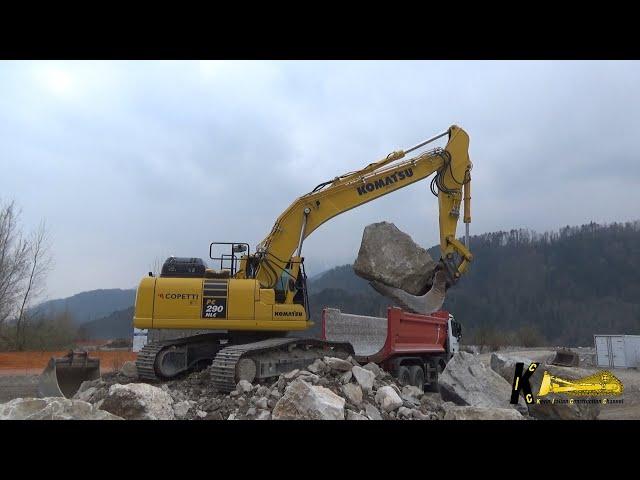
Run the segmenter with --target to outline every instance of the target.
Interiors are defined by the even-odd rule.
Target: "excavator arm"
[[[436,174],[431,185],[432,192],[438,197],[441,258],[441,264],[448,278],[448,285],[454,284],[467,269],[472,256],[468,248],[468,225],[471,221],[470,208],[470,171],[472,167],[468,153],[469,137],[463,129],[454,125],[445,132],[404,151],[395,151],[380,161],[373,163],[358,171],[342,175],[319,185],[312,191],[296,200],[277,219],[270,233],[257,247],[254,257],[257,266],[255,276],[265,288],[273,288],[282,272],[286,272],[292,278],[296,278],[302,260],[301,253],[303,241],[322,224],[335,216]],[[449,135],[445,149],[434,149],[405,160],[408,154],[445,135]],[[464,209],[464,222],[466,226],[466,239],[465,244],[456,239],[456,230],[462,205]]]

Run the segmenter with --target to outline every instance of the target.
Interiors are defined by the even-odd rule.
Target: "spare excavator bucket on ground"
[[[41,397],[61,397],[72,398],[84,381],[93,380],[100,378],[100,358],[89,358],[87,352],[78,352],[70,351],[66,356],[57,358],[51,358],[39,379],[38,392]]]
[[[578,354],[567,348],[563,348],[556,351],[556,355],[550,363],[553,365],[572,367],[579,367],[579,358]]]

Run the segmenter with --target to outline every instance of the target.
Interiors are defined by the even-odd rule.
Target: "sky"
[[[36,61],[1,61],[0,66],[0,201],[15,200],[22,210],[22,225],[27,232],[44,220],[49,228],[54,266],[47,279],[45,298],[58,298],[97,288],[133,288],[158,260],[172,255],[208,258],[210,241],[247,242],[254,248],[289,204],[322,182],[385,157],[391,151],[409,147],[456,124],[468,131],[473,168],[472,234],[523,227],[542,231],[594,221],[604,223],[639,219],[640,191],[637,137],[640,132],[640,63],[631,61]],[[355,260],[365,225],[389,220],[426,248],[438,243],[437,201],[429,191],[427,179],[336,217],[319,228],[305,241],[303,252],[309,276]]]

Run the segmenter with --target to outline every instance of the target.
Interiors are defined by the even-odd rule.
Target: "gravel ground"
[[[5,403],[15,398],[24,397],[37,397],[38,375],[2,375],[0,378],[0,403]]]

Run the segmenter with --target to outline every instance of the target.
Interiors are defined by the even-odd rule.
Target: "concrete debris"
[[[379,410],[373,405],[369,403],[365,403],[365,412],[369,419],[374,420],[381,420],[383,419],[381,415]]]
[[[346,420],[368,420],[370,419],[366,416],[351,410],[347,410],[347,415]]]
[[[353,375],[352,371],[347,371],[349,372],[345,372],[340,378],[340,380],[342,384],[346,384],[350,382]]]
[[[135,379],[138,377],[136,364],[132,361],[125,361],[120,370],[121,373],[126,377]]]
[[[101,408],[106,411],[130,420],[170,420],[175,418],[173,407],[173,400],[170,394],[160,388],[144,383],[133,383],[128,385],[115,384],[110,386],[106,398],[102,401]]]
[[[377,378],[384,376],[384,371],[376,364],[372,362],[371,362],[369,363],[368,363],[361,368],[363,368],[372,372],[375,376]]]
[[[240,381],[233,392],[226,394],[216,391],[212,384],[212,366],[157,386],[133,382],[120,372],[105,374],[102,378],[82,384],[72,401],[90,405],[97,417],[131,419],[232,420],[323,419],[370,420],[514,419],[596,418],[600,407],[596,404],[557,405],[533,405],[528,408],[523,400],[515,407],[509,403],[515,362],[522,361],[528,365],[533,360],[550,360],[548,353],[527,351],[526,355],[497,353],[491,357],[491,368],[485,366],[477,355],[464,352],[456,353],[439,376],[440,392],[424,392],[413,386],[403,385],[373,362],[360,367],[354,359],[328,357],[313,361],[305,368],[299,368],[272,378],[254,382]],[[538,392],[545,368],[550,374],[570,379],[589,375],[589,371],[555,366],[543,363],[530,381],[534,395]]]
[[[296,379],[287,388],[283,396],[277,403],[272,413],[273,420],[343,420],[345,416],[344,408],[345,404],[345,400],[328,389],[320,386],[313,386],[301,379]]]
[[[188,414],[190,409],[192,409],[196,405],[195,401],[186,400],[184,401],[178,402],[173,405],[174,414],[177,419],[182,419],[186,418]]]
[[[62,397],[47,397],[43,398],[16,398],[6,403],[0,405],[0,420],[122,420],[122,418],[99,408],[85,401],[74,399],[69,399]]]
[[[514,408],[510,403],[511,391],[511,384],[490,368],[479,361],[475,355],[464,352],[457,352],[449,361],[444,370],[439,376],[440,393],[443,400],[451,401],[457,405],[494,408]]]
[[[316,359],[314,362],[307,367],[310,372],[315,374],[322,373],[327,367],[325,363],[320,359]]]
[[[351,370],[352,373],[358,383],[362,388],[364,390],[368,392],[372,390],[373,388],[375,378],[375,374],[369,370],[358,366],[353,366]]]
[[[431,258],[427,251],[415,243],[409,235],[399,230],[393,223],[381,222],[368,225],[364,230],[361,244],[357,259],[353,265],[354,272],[362,278],[398,288],[412,295],[423,295],[429,290],[434,271],[437,265]]]
[[[375,400],[381,407],[385,412],[390,412],[402,406],[403,402],[397,392],[390,386],[384,386],[378,390],[375,396]]]
[[[450,406],[445,409],[446,411],[444,418],[444,420],[523,420],[524,418],[518,411],[511,408],[498,408],[469,406]]]
[[[356,406],[360,406],[363,400],[363,395],[362,388],[357,384],[349,383],[342,386],[342,392],[347,400],[352,404]]]
[[[251,383],[246,380],[240,380],[236,386],[236,390],[241,394],[246,393],[251,391],[253,387]]]
[[[353,366],[350,361],[334,357],[324,357],[324,363],[330,368],[334,370],[345,372],[351,370]]]

